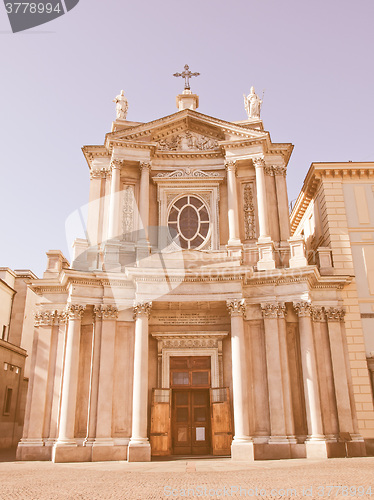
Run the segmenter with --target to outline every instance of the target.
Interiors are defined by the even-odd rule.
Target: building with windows
[[[45,276],[28,284],[37,297],[31,375],[23,437],[18,446],[19,460],[87,461],[110,460],[148,461],[158,455],[228,455],[238,460],[314,457],[364,456],[366,442],[374,437],[372,400],[363,411],[359,395],[371,390],[368,376],[351,377],[352,343],[349,332],[355,321],[345,314],[346,295],[353,285],[352,269],[337,274],[322,262],[327,253],[319,252],[321,261],[308,263],[304,252],[304,235],[297,231],[291,237],[288,209],[286,174],[293,144],[273,143],[260,118],[260,101],[252,89],[245,102],[249,119],[233,123],[198,113],[198,97],[187,87],[177,98],[178,112],[147,123],[127,121],[127,101],[123,93],[116,98],[117,117],[103,145],[83,147],[91,178],[86,239],[77,239],[71,268],[60,251],[50,251]],[[365,357],[363,334],[357,329],[354,351]]]
[[[27,290],[26,280],[38,278],[29,270],[19,270],[13,271],[8,268],[0,268],[0,327],[1,331],[0,342],[0,449],[15,447],[22,436],[23,425],[30,367],[30,363],[27,357],[27,352],[31,352],[32,348],[33,326],[33,318],[28,318],[32,311],[34,305],[32,292]]]
[[[367,419],[368,412],[372,411],[374,382],[374,162],[336,162],[332,163],[313,163],[308,172],[302,189],[291,215],[291,226],[292,234],[305,237],[308,265],[318,265],[322,275],[352,275],[352,281],[341,291],[345,310],[345,333],[349,355],[358,421],[364,435],[368,437],[367,444],[372,453],[374,446],[372,436],[373,422]]]

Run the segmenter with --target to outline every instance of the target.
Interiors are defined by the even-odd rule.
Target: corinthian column
[[[244,320],[245,308],[244,300],[235,299],[227,301],[228,310],[231,317],[231,340],[232,362],[233,397],[234,423],[235,433],[231,448],[231,453],[232,459],[237,460],[254,459],[253,442],[249,435],[249,415],[248,402],[247,379],[247,370],[245,354]]]
[[[66,345],[63,381],[61,400],[60,421],[58,440],[54,447],[52,457],[54,462],[69,461],[72,455],[67,456],[63,448],[77,445],[74,438],[76,405],[78,382],[79,360],[80,334],[81,332],[81,320],[84,310],[84,306],[71,304],[66,308],[66,313],[68,317],[68,327]]]
[[[227,173],[228,208],[229,236],[228,247],[230,250],[230,247],[234,249],[237,248],[241,249],[241,244],[239,232],[238,200],[236,180],[236,161],[226,161],[225,166]]]
[[[133,394],[132,423],[132,434],[128,449],[128,462],[151,461],[151,449],[147,433],[148,392],[148,321],[151,309],[152,303],[148,303],[139,303],[134,306],[135,330],[134,361]]]
[[[317,368],[314,344],[311,314],[311,304],[306,301],[294,303],[294,308],[299,318],[299,328],[302,370],[308,431],[308,437],[306,443],[307,458],[327,458],[326,444],[324,440],[324,434],[322,420]]]
[[[264,319],[267,371],[268,381],[271,434],[269,442],[278,445],[279,451],[283,458],[290,458],[290,449],[288,440],[286,436],[286,427],[284,401],[282,369],[281,360],[280,343],[278,327],[278,309],[277,304],[267,303],[263,303],[261,307]]]
[[[257,245],[259,250],[259,260],[257,266],[258,270],[268,270],[275,269],[273,242],[271,241],[268,216],[265,177],[265,162],[264,158],[260,157],[252,160],[255,167],[258,210],[259,226],[259,236]]]

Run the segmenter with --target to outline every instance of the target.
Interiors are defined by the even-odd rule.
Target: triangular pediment
[[[158,151],[178,151],[182,152],[191,151],[215,151],[220,149],[220,142],[232,141],[255,140],[260,140],[268,137],[268,133],[261,130],[251,129],[247,127],[211,117],[192,110],[184,110],[160,119],[123,130],[119,130],[107,135],[108,146],[111,142],[132,142],[153,144]]]

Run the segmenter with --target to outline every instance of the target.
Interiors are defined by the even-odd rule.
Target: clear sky
[[[30,268],[41,277],[46,265],[45,251],[60,248],[69,257],[65,233],[65,221],[72,212],[88,201],[89,171],[81,151],[83,144],[102,144],[115,116],[114,98],[123,88],[129,101],[128,120],[145,122],[176,112],[175,97],[183,88],[183,81],[172,76],[187,63],[192,71],[199,71],[202,76],[192,79],[191,89],[200,96],[200,112],[230,121],[246,119],[242,96],[254,85],[259,96],[265,91],[262,115],[266,129],[270,131],[273,142],[292,142],[295,146],[288,170],[289,200],[296,199],[311,161],[374,161],[374,56],[374,0],[230,0],[160,0],[156,1],[80,0],[79,4],[67,14],[49,23],[25,32],[12,35],[4,7],[0,4],[0,60],[1,188],[0,203],[1,225],[0,265],[15,269]]]

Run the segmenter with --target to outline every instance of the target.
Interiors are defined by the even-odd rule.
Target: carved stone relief
[[[132,241],[131,234],[134,230],[134,187],[130,185],[124,186],[123,195],[122,225],[123,237],[124,241]]]
[[[255,239],[256,237],[255,213],[255,209],[253,199],[253,187],[252,182],[244,185],[244,212],[245,234],[245,240]]]
[[[184,151],[192,150],[201,151],[218,149],[219,147],[217,141],[211,138],[198,134],[188,131],[181,134],[175,135],[167,139],[161,139],[157,142],[159,150],[164,151],[175,151],[179,150]]]

